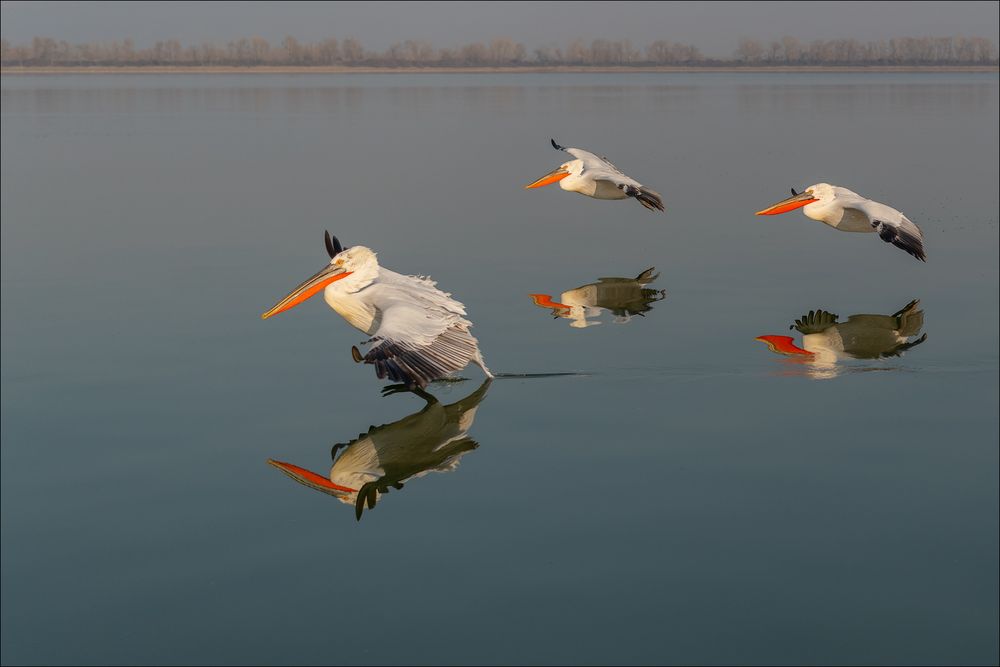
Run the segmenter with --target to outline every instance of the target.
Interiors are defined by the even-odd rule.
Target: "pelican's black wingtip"
[[[565,150],[565,148],[557,143],[554,139],[550,138],[551,145],[557,150]]]

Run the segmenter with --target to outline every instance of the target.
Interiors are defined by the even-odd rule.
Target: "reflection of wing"
[[[794,329],[805,335],[817,333],[824,331],[837,323],[838,316],[823,310],[810,311],[797,320],[788,329]]]
[[[460,418],[465,413],[476,408],[484,400],[489,389],[492,383],[492,378],[487,378],[473,393],[451,404],[443,406],[449,420]],[[469,423],[465,428],[472,427]]]
[[[661,275],[655,272],[655,267],[650,267],[650,268],[642,272],[634,278],[614,277],[602,277],[598,278],[598,282],[603,283],[611,283],[634,282],[640,285],[646,285],[656,280]]]
[[[599,156],[586,150],[575,148],[566,148],[565,151],[583,162],[585,170],[602,170],[606,172],[616,174],[630,182],[639,185],[639,183],[628,177],[619,169],[605,157]]]
[[[877,328],[892,331],[902,337],[908,337],[918,334],[923,325],[923,311],[917,309],[920,300],[913,300],[891,315],[865,314],[857,314],[849,316],[846,324],[864,326],[870,328]]]
[[[918,334],[923,326],[923,310],[916,310],[919,303],[919,299],[914,299],[897,312],[892,316],[898,318],[898,323],[897,327],[901,336],[908,337]]]
[[[612,184],[630,197],[636,198],[646,209],[664,211],[661,194],[644,186],[634,179],[626,175],[606,158],[579,148],[565,148],[556,144],[553,139],[552,143],[555,148],[565,151],[579,160],[584,164],[580,175],[598,181],[605,181]]]
[[[432,381],[464,368],[478,354],[478,341],[468,332],[472,324],[462,317],[466,313],[462,305],[434,287],[431,281],[382,271],[380,276],[385,282],[380,288],[385,295],[378,325],[371,340],[373,346],[362,358],[364,362],[375,365],[378,377],[423,387]]]
[[[871,225],[883,241],[890,243],[900,248],[921,261],[926,261],[926,255],[923,246],[923,237],[920,228],[899,211],[886,205],[859,197],[859,201],[848,204],[844,207],[857,209],[867,216]]]
[[[390,488],[401,490],[404,486],[404,480],[425,475],[430,472],[449,472],[455,470],[462,455],[479,447],[479,443],[470,437],[466,436],[449,442],[444,446],[434,452],[434,458],[427,466],[417,470],[405,470],[398,471],[393,475],[386,475],[379,479],[363,484],[359,490],[355,502],[355,515],[357,520],[361,519],[365,505],[370,509],[374,508],[380,494],[388,493]]]
[[[927,334],[925,333],[919,338],[911,342],[902,343],[890,350],[882,353],[882,357],[890,357],[899,356],[904,352],[919,345],[927,340]]]

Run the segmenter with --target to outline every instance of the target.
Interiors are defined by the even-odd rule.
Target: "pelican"
[[[342,502],[355,506],[356,519],[360,520],[365,505],[372,509],[381,495],[388,492],[389,488],[402,489],[405,481],[433,472],[449,472],[455,470],[462,456],[478,447],[478,443],[467,435],[474,422],[478,406],[484,399],[492,381],[488,378],[471,394],[451,404],[443,405],[432,395],[420,389],[411,390],[425,400],[427,404],[420,411],[390,424],[372,427],[352,441],[335,445],[331,453],[333,462],[328,479],[322,475],[289,463],[268,459],[267,463],[277,468],[299,483],[337,498]],[[398,385],[386,388],[383,393],[392,393],[404,387]]]
[[[797,320],[789,327],[803,334],[801,347],[796,346],[792,337],[779,335],[766,335],[755,338],[768,345],[773,352],[798,358],[817,366],[832,368],[839,359],[876,359],[897,356],[927,340],[926,333],[915,339],[923,327],[923,310],[918,310],[919,300],[913,300],[891,315],[865,314],[850,315],[846,322],[838,322],[838,315],[822,310],[812,310]]]
[[[921,261],[926,261],[922,231],[901,212],[884,204],[867,199],[848,189],[820,182],[808,187],[803,193],[796,193],[792,187],[792,196],[756,213],[756,215],[777,215],[802,207],[805,215],[841,231],[871,233],[876,231],[881,239],[900,248]]]
[[[375,252],[364,246],[344,247],[326,231],[325,241],[330,263],[302,283],[261,316],[265,320],[301,303],[322,290],[327,304],[353,326],[372,337],[361,345],[371,344],[371,348],[363,356],[356,346],[351,348],[354,361],[374,365],[378,378],[400,382],[412,387],[425,387],[428,383],[462,369],[471,362],[476,363],[488,377],[493,377],[485,364],[476,339],[468,332],[472,324],[465,317],[465,306],[437,288],[435,282],[426,277],[402,275],[379,265]]]
[[[652,309],[651,303],[664,299],[667,291],[647,288],[659,275],[655,273],[655,268],[651,267],[634,278],[612,277],[600,277],[597,282],[584,285],[562,293],[558,302],[553,301],[550,294],[529,294],[537,306],[551,309],[556,317],[571,319],[570,327],[584,328],[602,323],[593,319],[600,316],[603,310],[608,310],[614,315],[616,323],[626,323],[635,315],[644,316],[644,313]]]
[[[582,194],[597,199],[615,200],[635,197],[646,209],[665,211],[660,194],[646,187],[623,173],[605,157],[600,157],[583,149],[562,147],[550,138],[552,146],[556,149],[567,152],[575,158],[530,184],[525,186],[526,189],[537,188],[558,182],[561,189]]]

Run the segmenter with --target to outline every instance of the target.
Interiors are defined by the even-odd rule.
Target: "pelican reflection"
[[[598,319],[605,310],[614,316],[615,323],[626,323],[635,315],[643,316],[652,309],[652,303],[662,300],[666,295],[666,291],[646,287],[659,276],[652,267],[633,278],[615,277],[602,277],[596,281],[562,293],[558,302],[552,300],[551,294],[530,294],[535,304],[540,307],[551,309],[555,317],[570,319],[570,327],[583,328],[601,323]]]
[[[485,398],[492,380],[488,379],[468,396],[450,404],[442,404],[436,397],[421,389],[409,390],[402,384],[386,387],[385,394],[408,391],[424,399],[426,404],[420,411],[390,424],[373,426],[350,442],[334,444],[331,454],[333,461],[328,478],[295,465],[270,459],[268,463],[303,485],[333,496],[342,502],[354,505],[356,517],[359,521],[365,506],[373,510],[380,496],[392,489],[402,489],[406,481],[433,472],[449,472],[455,470],[462,456],[478,447],[478,443],[466,434],[472,426],[479,406]]]
[[[919,300],[913,300],[901,309],[890,315],[864,314],[850,315],[846,322],[840,322],[837,315],[823,310],[811,310],[788,327],[802,333],[802,347],[797,346],[792,336],[776,335],[759,336],[755,339],[766,343],[773,352],[791,357],[806,364],[812,376],[820,378],[837,376],[836,362],[846,359],[881,359],[899,356],[927,340],[927,333],[919,336],[924,322],[924,312],[918,309]]]

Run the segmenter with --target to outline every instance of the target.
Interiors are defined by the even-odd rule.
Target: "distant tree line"
[[[137,48],[131,39],[100,43],[72,44],[47,37],[35,37],[30,44],[13,45],[6,39],[0,40],[0,64],[7,66],[350,66],[389,67],[582,66],[731,65],[756,66],[779,65],[995,65],[998,57],[992,40],[979,37],[910,37],[864,42],[851,39],[816,40],[806,43],[789,36],[769,42],[742,38],[731,60],[706,58],[695,46],[660,39],[642,48],[635,48],[629,40],[574,40],[565,47],[545,46],[529,50],[521,43],[505,37],[452,48],[438,48],[423,40],[404,40],[383,51],[368,50],[355,38],[302,42],[288,35],[278,45],[260,37],[242,38],[225,42],[186,46],[174,39],[159,41],[149,48]]]
[[[736,60],[750,64],[863,65],[877,64],[900,65],[996,64],[997,57],[992,40],[979,37],[907,37],[865,42],[851,39],[815,40],[805,44],[793,37],[787,36],[779,40],[764,43],[751,39],[742,39],[734,54]]]

